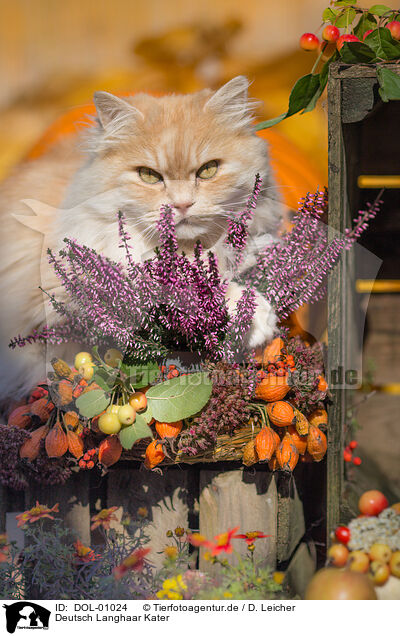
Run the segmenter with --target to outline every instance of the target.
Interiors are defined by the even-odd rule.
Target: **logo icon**
[[[51,612],[47,609],[35,603],[21,601],[10,604],[4,604],[3,606],[6,611],[6,626],[8,633],[13,634],[16,629],[48,629],[49,620]]]

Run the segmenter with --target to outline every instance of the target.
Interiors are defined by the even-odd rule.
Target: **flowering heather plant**
[[[143,363],[163,356],[172,349],[179,348],[200,351],[212,359],[233,358],[243,346],[243,337],[249,329],[255,308],[254,290],[245,289],[233,315],[229,315],[225,295],[227,281],[221,279],[216,258],[212,252],[204,256],[201,244],[196,244],[193,260],[178,251],[172,209],[165,205],[161,210],[158,225],[160,243],[153,258],[141,263],[134,263],[123,216],[119,213],[120,246],[126,251],[126,266],[111,260],[72,239],[65,238],[67,249],[60,251],[58,258],[49,249],[49,260],[68,295],[68,302],[62,302],[50,295],[50,302],[63,321],[61,325],[48,326],[25,337],[17,336],[10,344],[12,348],[34,342],[46,342],[53,344],[73,340],[91,345],[114,345],[125,351],[128,361]],[[248,219],[250,212],[246,211],[243,217]]]
[[[284,319],[303,305],[321,300],[326,292],[326,276],[334,267],[342,253],[350,248],[368,226],[368,222],[376,216],[380,206],[379,196],[372,205],[368,204],[366,211],[360,211],[354,220],[354,228],[346,228],[343,235],[338,234],[331,240],[328,234],[328,227],[320,221],[328,209],[328,194],[326,189],[313,194],[309,193],[300,202],[298,212],[293,221],[293,228],[283,236],[281,240],[267,245],[258,258],[255,266],[245,274],[246,282],[257,288],[274,307],[279,318]]]
[[[166,355],[172,349],[199,351],[212,360],[233,360],[244,347],[244,337],[249,330],[256,306],[255,289],[259,290],[274,307],[279,318],[284,319],[303,304],[321,299],[325,293],[325,277],[338,260],[342,252],[350,247],[366,228],[379,209],[379,199],[354,219],[354,227],[330,240],[327,226],[320,221],[328,206],[327,189],[302,198],[292,229],[279,240],[265,247],[254,266],[239,277],[245,288],[233,315],[229,314],[225,297],[227,282],[221,278],[216,257],[211,251],[205,256],[200,242],[196,246],[192,260],[178,250],[172,207],[162,206],[158,223],[159,245],[153,258],[141,263],[134,262],[123,215],[119,213],[120,246],[125,252],[125,265],[113,261],[72,239],[65,238],[67,249],[61,251],[58,258],[49,249],[49,260],[69,297],[67,303],[50,296],[50,302],[62,320],[62,324],[46,327],[25,337],[17,336],[9,345],[14,347],[37,341],[53,344],[73,340],[92,345],[114,345],[125,351],[127,360],[143,364]],[[244,210],[229,220],[225,245],[232,253],[233,267],[237,270],[242,261],[248,238],[248,225],[253,215],[261,185],[261,178],[257,175],[253,191]]]

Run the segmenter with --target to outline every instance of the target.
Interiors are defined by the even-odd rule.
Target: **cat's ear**
[[[137,109],[126,101],[116,96],[104,91],[99,91],[94,93],[94,103],[96,107],[97,115],[99,121],[102,127],[106,130],[119,128],[129,119],[133,120],[139,117],[143,118],[142,113]]]
[[[249,82],[245,76],[237,76],[224,85],[209,98],[204,107],[207,110],[212,110],[218,114],[222,115],[227,121],[227,124],[229,119],[234,127],[247,127],[252,123],[254,106],[254,102],[248,99],[248,92]]]

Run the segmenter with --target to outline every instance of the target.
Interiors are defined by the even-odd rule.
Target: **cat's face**
[[[95,100],[100,124],[94,137],[95,162],[103,165],[108,187],[122,189],[124,201],[120,205],[129,223],[134,225],[150,239],[156,235],[156,225],[161,205],[168,204],[174,206],[177,238],[182,243],[192,243],[199,238],[205,246],[214,244],[225,231],[229,211],[242,209],[253,186],[256,173],[264,175],[269,171],[265,144],[253,134],[251,126],[251,105],[247,98],[248,81],[244,78],[236,78],[215,93],[207,90],[191,95],[155,98],[141,93],[124,101],[105,93],[96,93]]]

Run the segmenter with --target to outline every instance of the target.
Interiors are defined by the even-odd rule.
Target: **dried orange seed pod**
[[[279,427],[286,426],[292,424],[295,418],[295,410],[292,405],[285,401],[276,401],[278,402],[268,403],[266,407],[270,422]]]
[[[307,450],[312,457],[317,462],[321,461],[325,455],[327,450],[327,439],[325,434],[317,427],[313,425],[310,425],[307,440]]]
[[[276,452],[277,461],[281,469],[287,471],[293,471],[298,462],[299,458],[299,453],[294,443],[293,442],[289,433],[286,433],[283,439]]]

